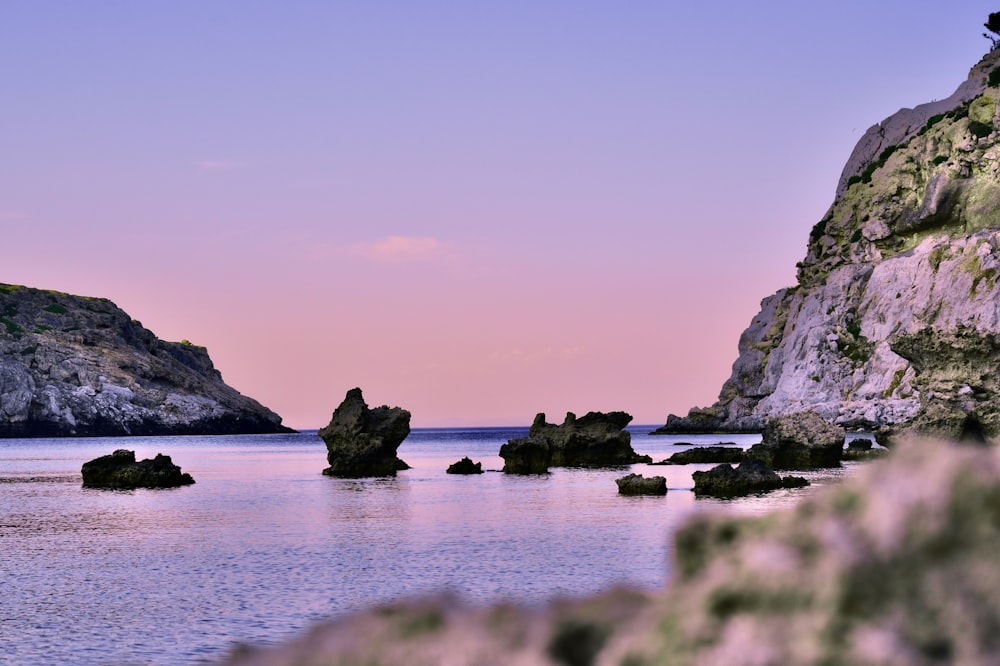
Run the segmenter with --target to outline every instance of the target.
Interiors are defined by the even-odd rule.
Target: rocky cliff
[[[714,406],[693,410],[685,417],[670,416],[663,431],[758,431],[772,416],[809,409],[844,427],[888,432],[910,430],[956,438],[971,430],[993,436],[1000,434],[1000,250],[1000,136],[996,103],[1000,100],[1000,51],[991,51],[973,68],[967,79],[949,99],[902,110],[867,131],[848,160],[830,210],[811,230],[805,258],[798,264],[797,284],[763,300],[759,312],[739,340],[739,357]]]
[[[110,301],[0,283],[0,437],[153,435],[172,434],[216,434],[286,432],[279,416],[225,384],[203,346],[162,341]]]

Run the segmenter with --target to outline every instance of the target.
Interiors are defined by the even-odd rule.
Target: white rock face
[[[758,430],[773,416],[811,409],[841,426],[875,430],[915,429],[953,437],[972,427],[1000,436],[1000,288],[1000,174],[997,113],[1000,85],[989,85],[990,74],[1000,80],[1000,52],[991,52],[972,70],[969,78],[950,99],[902,111],[867,132],[849,160],[830,211],[811,231],[806,259],[799,263],[798,285],[763,300],[761,310],[741,337],[738,358],[716,404],[681,418],[670,415],[665,430]]]

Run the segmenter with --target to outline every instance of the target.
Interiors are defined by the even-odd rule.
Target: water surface
[[[475,604],[507,600],[535,604],[555,596],[584,596],[620,583],[653,590],[669,579],[672,532],[691,512],[710,508],[756,514],[796,500],[808,488],[735,501],[693,499],[691,472],[711,465],[652,467],[644,465],[605,470],[555,469],[550,475],[519,477],[493,472],[469,477],[444,474],[448,465],[467,455],[492,470],[502,469],[498,449],[507,439],[526,435],[526,429],[416,429],[398,451],[413,468],[389,479],[340,480],[322,476],[326,451],[315,432],[257,436],[2,440],[0,448],[0,664],[196,664],[218,659],[236,642],[275,643],[295,635],[313,622],[410,595],[449,589]],[[164,452],[196,479],[196,485],[168,490],[109,491],[81,488],[81,463],[119,448],[134,449],[140,459]],[[680,438],[695,445],[719,443],[720,436],[649,437],[642,426],[632,428],[634,448],[659,460],[680,449]],[[618,497],[614,479],[631,471],[668,477],[667,497]],[[848,471],[810,475],[819,484],[832,482]],[[745,447],[759,440],[757,436],[722,436]]]

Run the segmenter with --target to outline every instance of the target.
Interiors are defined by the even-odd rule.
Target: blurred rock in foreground
[[[886,460],[874,462],[843,484],[819,490],[790,510],[752,519],[718,516],[699,517],[677,533],[672,585],[662,593],[650,595],[620,590],[582,601],[554,603],[543,609],[526,610],[507,606],[470,610],[449,597],[411,602],[356,615],[318,627],[298,641],[278,649],[241,649],[226,662],[233,665],[545,664],[639,666],[657,664],[695,665],[836,664],[869,665],[1000,664],[1000,453],[996,450],[923,441],[903,444]]]

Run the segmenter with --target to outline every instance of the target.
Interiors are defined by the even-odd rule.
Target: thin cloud
[[[353,244],[350,248],[351,253],[379,263],[399,263],[425,261],[448,256],[453,246],[432,237],[419,237],[397,236],[393,235],[374,242]]]

